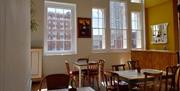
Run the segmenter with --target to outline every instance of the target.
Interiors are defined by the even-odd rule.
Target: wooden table
[[[88,64],[85,62],[74,62],[74,65],[77,69],[78,67],[79,73],[79,87],[83,86],[82,85],[81,83],[83,82],[80,80],[82,80],[81,75],[82,77],[82,73],[81,70],[83,69],[87,69]],[[100,65],[99,67],[99,73],[98,71],[99,74],[98,76],[99,82],[100,85],[100,78],[101,80],[100,71]],[[89,63],[97,63],[97,61],[89,61]]]
[[[89,87],[81,87],[76,89],[78,90],[76,91],[95,91],[93,88]],[[51,91],[70,91],[67,89],[58,89],[56,90],[48,90]]]
[[[162,71],[163,72],[163,76],[166,76],[166,72],[161,70],[151,69],[141,69],[141,73],[138,73],[137,70],[132,70],[118,71],[112,71],[112,72],[117,74],[119,77],[119,79],[124,81],[128,83],[128,85],[129,91],[132,87],[132,85],[137,83],[140,82],[144,81],[145,76],[144,75],[143,73],[145,72],[149,72],[156,73]]]

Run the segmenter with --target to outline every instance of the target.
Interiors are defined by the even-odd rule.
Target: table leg
[[[101,84],[101,65],[99,65],[98,71],[98,75],[99,87]]]
[[[81,77],[81,69],[82,68],[78,67],[79,71],[79,87],[81,87],[82,78]]]

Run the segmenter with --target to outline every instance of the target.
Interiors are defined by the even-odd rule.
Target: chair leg
[[[86,83],[85,83],[87,78],[84,74],[83,77],[82,84],[84,87]]]
[[[99,80],[98,81],[98,76],[96,76],[97,87],[98,91],[100,91]]]
[[[78,79],[75,75],[74,79],[74,83],[75,87],[78,87]]]
[[[91,76],[88,76],[88,84],[91,85]]]

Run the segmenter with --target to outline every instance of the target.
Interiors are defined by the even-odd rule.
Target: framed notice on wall
[[[92,36],[91,31],[91,18],[81,18],[79,17],[77,22],[78,26],[78,38],[91,38],[91,34]]]
[[[152,33],[152,44],[163,44],[167,43],[167,29],[168,23],[160,23],[162,24],[151,25]]]

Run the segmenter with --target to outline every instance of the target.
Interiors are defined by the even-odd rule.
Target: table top
[[[78,90],[76,91],[95,91],[93,88],[89,87],[81,87],[76,89]],[[67,89],[58,89],[56,90],[48,90],[51,91],[70,91]]]
[[[166,74],[166,72],[161,70],[151,69],[141,69],[141,73],[138,73],[137,70],[131,70],[117,71],[111,71],[114,73],[118,74],[121,80],[129,81],[134,80],[143,80],[145,76],[144,75],[143,73],[145,72],[149,72],[154,73],[163,72],[163,76],[167,75]]]
[[[74,62],[75,65],[82,66],[87,66],[88,65],[87,62]],[[89,63],[97,63],[97,61],[89,61]]]

